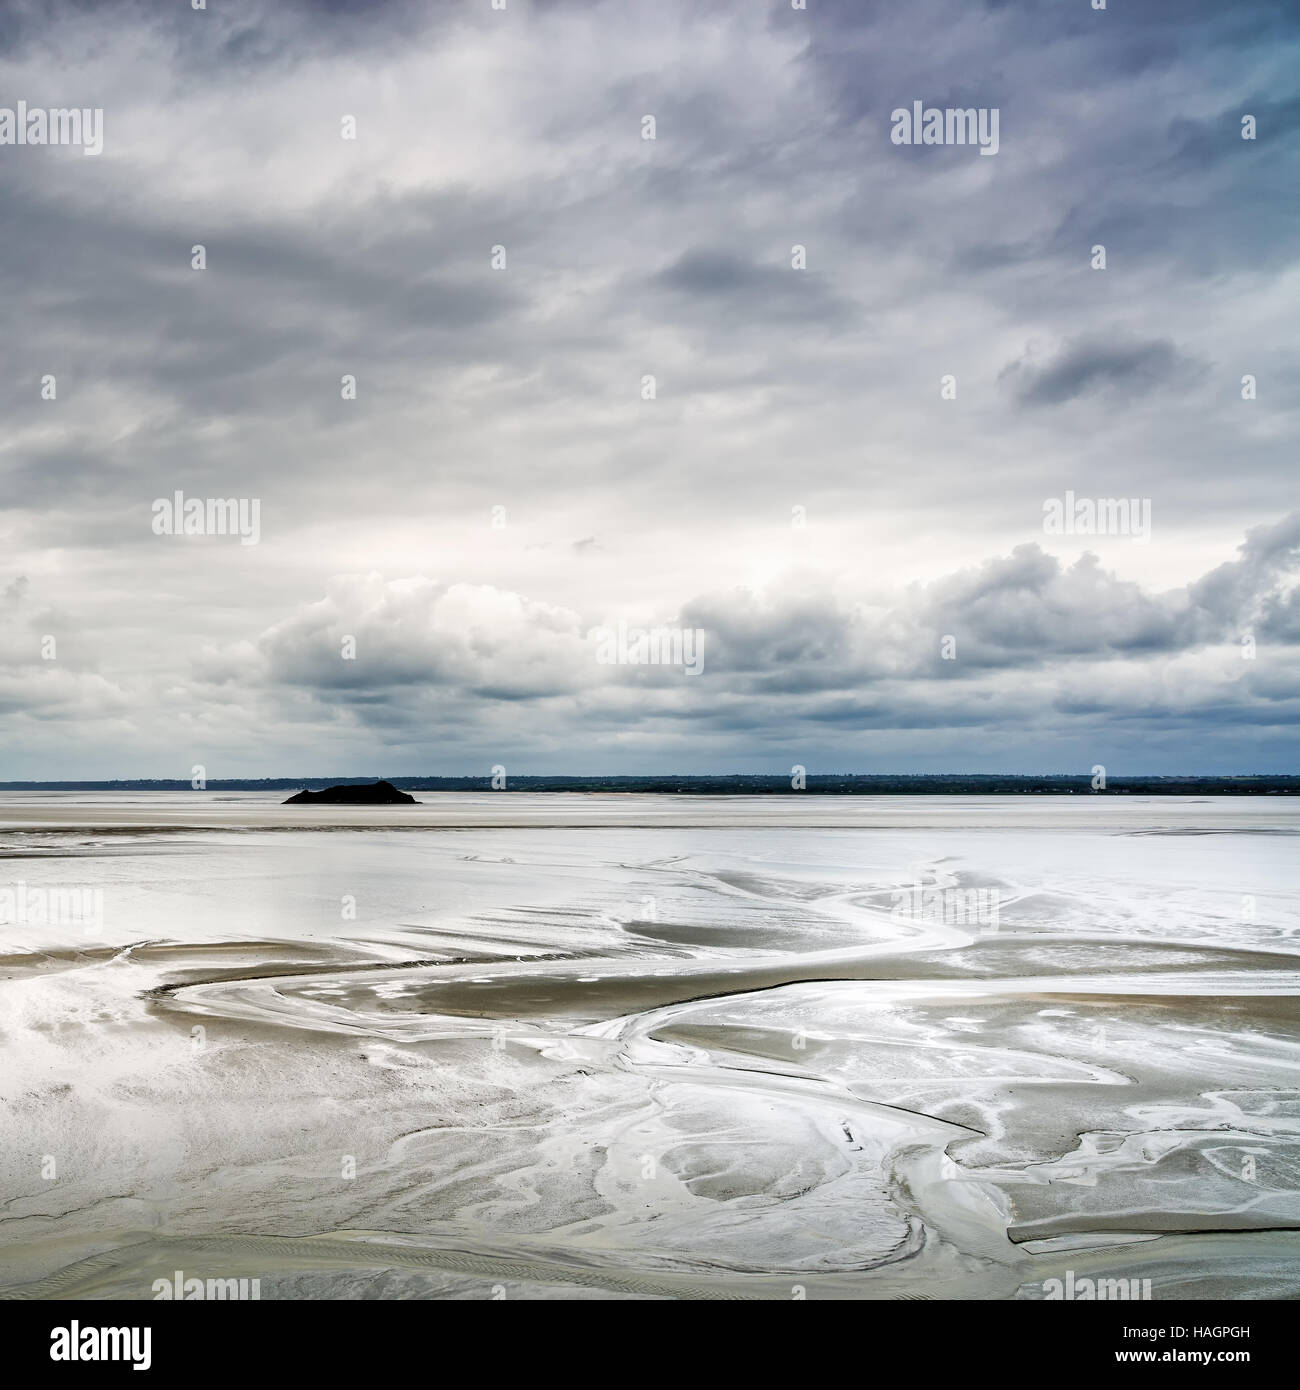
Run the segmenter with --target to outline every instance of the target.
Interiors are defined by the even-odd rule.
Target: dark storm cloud
[[[1197,369],[1197,364],[1183,357],[1169,341],[1158,340],[1131,343],[1087,340],[1069,343],[1053,358],[1040,364],[1023,358],[1007,365],[998,376],[1011,386],[1019,403],[1026,406],[1058,405],[1090,393],[1106,393],[1113,397],[1128,398],[1144,394],[1180,379],[1184,381]]]
[[[791,268],[792,248],[786,248],[780,264],[758,264],[724,248],[693,248],[650,279],[651,287],[668,290],[678,302],[674,312],[687,315],[715,316],[729,305],[748,319],[761,318],[833,325],[848,321],[855,312],[845,300],[838,298],[819,275]]]

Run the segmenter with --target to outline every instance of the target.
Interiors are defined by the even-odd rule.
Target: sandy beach
[[[28,795],[0,805],[0,846],[14,903],[97,901],[96,918],[0,923],[0,1297],[138,1298],[171,1272],[257,1279],[266,1298],[677,1298],[1041,1298],[1049,1278],[1151,1278],[1156,1297],[1271,1298],[1300,1295],[1300,915],[1292,892],[1300,811],[1290,799],[707,798],[426,795],[418,808],[285,808],[258,797]]]

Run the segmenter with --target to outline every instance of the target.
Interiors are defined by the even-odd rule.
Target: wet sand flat
[[[0,920],[0,1296],[142,1298],[161,1271],[260,1278],[263,1297],[407,1297],[662,1298],[904,1297],[1037,1298],[1053,1276],[1151,1278],[1156,1297],[1297,1297],[1300,1280],[1300,911],[1293,891],[1300,812],[1282,797],[1148,800],[909,798],[429,797],[429,806],[367,809],[281,807],[248,795],[203,805],[157,798],[13,798],[0,808],[0,877],[38,904],[64,888],[98,892],[97,920]],[[967,905],[997,905],[993,920],[968,920]]]

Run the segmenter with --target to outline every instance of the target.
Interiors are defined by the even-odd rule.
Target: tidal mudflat
[[[1292,798],[459,796],[423,793],[419,807],[286,807],[258,795],[11,794],[0,806],[0,1296],[142,1298],[172,1274],[258,1280],[262,1298],[890,1298],[1033,1299],[1064,1276],[1151,1280],[1153,1297],[1288,1298],[1300,1295],[1300,912],[1295,893],[1300,807]]]

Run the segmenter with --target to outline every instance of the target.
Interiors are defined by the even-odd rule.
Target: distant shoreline
[[[719,796],[823,795],[845,796],[916,795],[1164,795],[1300,795],[1300,775],[1184,776],[1109,776],[1104,787],[1094,788],[1089,775],[933,774],[807,774],[803,789],[792,788],[790,776],[758,774],[720,774],[700,776],[509,776],[504,787],[494,789],[492,776],[467,777],[391,776],[384,778],[405,791],[665,794]],[[183,779],[115,779],[111,780],[0,781],[0,791],[194,792],[190,781]],[[272,793],[375,782],[375,777],[326,776],[299,778],[213,778],[206,781],[204,792],[247,791]]]

